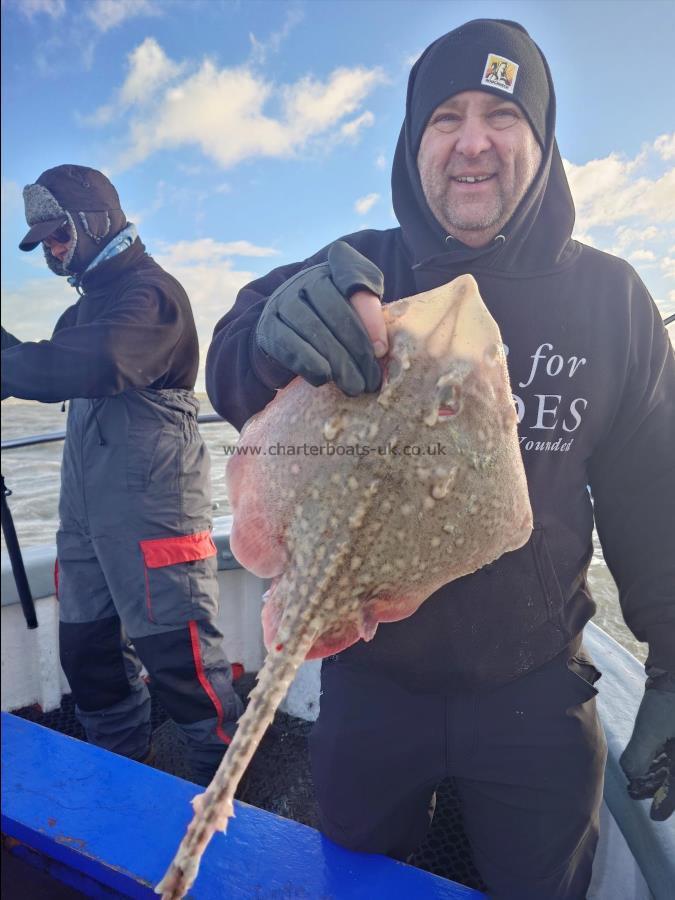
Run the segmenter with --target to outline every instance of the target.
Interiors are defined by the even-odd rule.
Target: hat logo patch
[[[519,66],[518,64],[504,57],[494,54],[488,54],[483,76],[481,80],[482,85],[488,86],[499,89],[511,94],[513,94]]]

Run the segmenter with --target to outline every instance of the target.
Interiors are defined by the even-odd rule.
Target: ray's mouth
[[[439,406],[438,411],[438,417],[448,417],[455,416],[458,411],[458,405],[444,405]]]

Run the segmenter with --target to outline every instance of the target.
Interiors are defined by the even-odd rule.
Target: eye
[[[435,114],[431,121],[431,125],[438,130],[445,133],[451,132],[457,128],[461,122],[461,118],[457,113],[446,111]]]
[[[515,109],[508,107],[504,107],[495,110],[489,114],[489,121],[494,128],[502,130],[511,126],[517,122],[520,117],[518,113]]]
[[[462,405],[462,395],[460,385],[451,383],[443,386],[440,390],[438,396],[438,416],[442,418],[454,416],[460,412]]]

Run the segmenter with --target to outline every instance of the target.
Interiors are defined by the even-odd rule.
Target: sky
[[[237,291],[247,282],[282,264],[303,259],[338,237],[362,228],[390,228],[396,225],[390,197],[391,159],[403,116],[407,78],[412,63],[433,39],[475,17],[508,18],[522,23],[545,53],[553,74],[558,106],[557,137],[576,203],[576,238],[627,259],[642,277],[664,316],[675,312],[675,118],[672,37],[675,32],[675,3],[670,0],[572,0],[540,2],[437,0],[93,0],[2,0],[2,317],[4,326],[25,341],[48,337],[59,314],[77,299],[72,288],[48,271],[41,252],[23,253],[16,248],[26,229],[21,191],[45,169],[67,162],[100,168],[115,182],[127,217],[136,224],[149,252],[183,283],[191,298],[204,358],[215,323],[233,304]]]

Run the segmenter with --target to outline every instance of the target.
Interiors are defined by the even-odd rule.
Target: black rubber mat
[[[312,724],[279,711],[260,745],[237,791],[237,798],[254,806],[313,827],[317,824],[307,740]],[[462,826],[461,812],[453,781],[449,778],[437,788],[436,807],[431,827],[425,839],[410,861],[412,865],[471,887],[485,889],[472,860],[470,847]],[[168,717],[159,700],[153,695],[152,711],[154,767],[187,780],[192,780],[178,730]],[[83,740],[84,733],[75,716],[73,698],[66,694],[59,709],[45,714],[36,706],[16,711],[16,714],[50,728]],[[235,682],[235,689],[245,703],[256,678],[253,673],[246,673]]]

